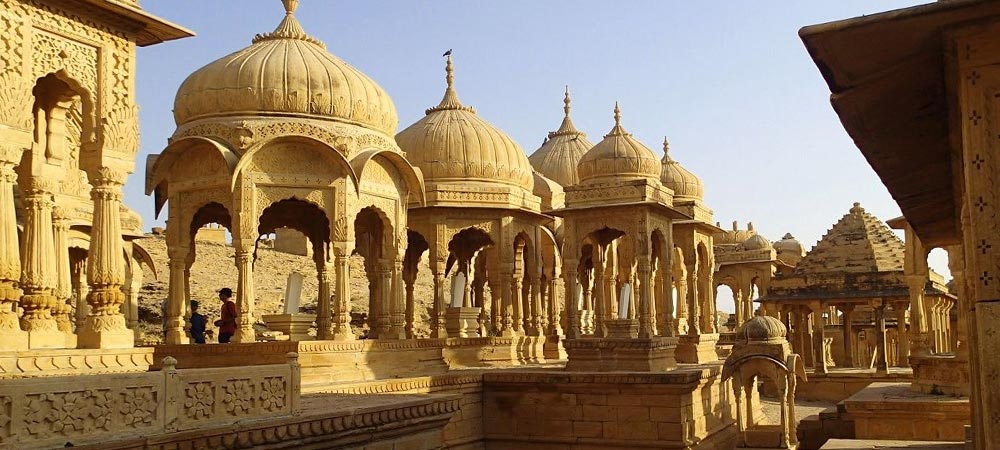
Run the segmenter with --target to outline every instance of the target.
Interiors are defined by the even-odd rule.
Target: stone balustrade
[[[297,353],[287,353],[287,363],[240,368],[176,369],[177,361],[171,357],[164,358],[161,371],[98,375],[41,377],[6,380],[0,387],[0,448],[48,447],[102,442],[190,430],[212,426],[224,426],[252,419],[276,418],[297,415],[299,411],[300,381]]]

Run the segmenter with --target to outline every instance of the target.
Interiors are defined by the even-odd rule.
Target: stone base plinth
[[[0,351],[15,351],[26,350],[29,348],[28,333],[19,329],[8,329],[6,330],[0,330]]]
[[[66,336],[64,333],[56,329],[46,330],[30,331],[26,332],[27,344],[27,348],[32,349],[64,349],[68,348]]]
[[[676,361],[682,363],[701,363],[714,362],[719,360],[718,352],[716,348],[719,338],[719,334],[702,334],[700,335],[684,335],[679,337],[676,352]]]
[[[122,349],[135,347],[135,335],[133,331],[125,328],[110,330],[92,331],[86,326],[77,332],[77,343],[79,348],[96,349]],[[65,335],[60,332],[59,335],[61,342],[65,342]]]
[[[265,315],[261,316],[267,327],[274,331],[279,331],[288,336],[290,341],[295,341],[314,340],[315,338],[308,333],[316,319],[316,314],[296,313],[294,314],[279,314]]]
[[[479,337],[479,317],[481,312],[481,308],[472,307],[468,308],[462,307],[448,307],[445,312],[445,320],[447,332],[449,337],[457,337],[462,338]]]
[[[737,432],[735,424],[735,406],[727,383],[721,383],[721,364],[678,369],[663,373],[597,373],[505,370],[484,372],[482,394],[482,427],[486,448],[530,450],[555,449],[613,449],[618,450],[669,449],[732,450],[737,444]]]
[[[970,368],[968,360],[959,360],[952,356],[911,356],[909,360],[913,373],[911,388],[915,391],[931,394],[940,394],[970,396]]]
[[[634,319],[616,319],[612,320],[605,320],[604,324],[607,332],[607,338],[618,339],[634,339],[638,337],[638,329],[639,327],[638,320]]]
[[[355,341],[283,341],[205,345],[162,345],[154,347],[157,367],[164,356],[172,356],[177,359],[179,368],[234,367],[273,364],[285,360],[287,352],[298,352],[301,371],[302,385],[318,385],[339,382],[432,375],[444,373],[449,369],[442,356],[443,339],[399,340],[364,339]]]
[[[674,352],[677,345],[677,338],[657,337],[648,339],[629,339],[595,338],[568,339],[563,341],[567,354],[567,362],[565,370],[576,372],[592,371],[597,372],[623,371],[646,372],[663,372],[676,367]]]
[[[145,372],[149,370],[153,360],[153,348],[131,348],[129,349],[41,349],[0,353],[0,379],[51,376],[84,375],[93,374]]]
[[[563,343],[565,336],[556,334],[558,335],[549,335],[545,336],[544,351],[544,356],[547,361],[567,360],[567,355]]]
[[[444,358],[450,368],[487,367],[506,367],[545,362],[544,349],[545,337],[526,336],[508,337],[447,338],[442,340]]]
[[[951,396],[924,394],[911,391],[907,383],[875,383],[844,400],[842,417],[854,422],[855,439],[883,439],[962,442],[965,437],[965,426],[969,425],[971,420],[971,410],[968,398]]]

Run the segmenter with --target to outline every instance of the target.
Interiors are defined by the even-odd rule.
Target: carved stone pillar
[[[318,340],[328,340],[332,338],[331,289],[331,268],[323,251],[314,250],[314,262],[316,263],[318,287],[317,312],[316,320]]]
[[[696,336],[701,334],[701,310],[698,281],[698,276],[696,272],[697,267],[693,264],[688,266],[688,299],[689,305],[688,330],[688,334],[692,336]]]
[[[349,254],[344,248],[334,247],[334,299],[332,307],[332,313],[331,338],[338,341],[352,341],[356,338],[351,328],[350,322],[351,300],[350,273]]]
[[[906,309],[910,302],[897,302],[892,305],[896,316],[897,328],[896,353],[896,366],[901,367],[909,367],[909,345]]]
[[[561,336],[564,332],[561,322],[563,315],[563,309],[562,302],[566,304],[568,309],[568,302],[565,302],[566,297],[565,286],[565,280],[560,277],[555,277],[551,280],[548,293],[549,305],[548,311],[549,315],[548,322],[548,335]]]
[[[888,372],[887,357],[886,353],[887,345],[885,315],[885,304],[880,300],[878,304],[874,307],[875,311],[876,351],[876,373],[886,375]]]
[[[0,351],[28,349],[28,334],[21,329],[18,317],[17,307],[22,293],[18,286],[21,278],[21,264],[13,194],[17,175],[13,169],[19,158],[19,152],[16,147],[0,147]]]
[[[52,210],[54,203],[51,192],[54,188],[54,184],[41,179],[28,179],[22,188],[23,196],[22,201],[25,206],[23,251],[24,259],[22,267],[21,286],[23,293],[20,304],[24,311],[21,321],[21,327],[28,332],[29,348],[65,348],[65,339],[63,334],[59,332],[56,320],[53,315],[53,310],[58,308],[58,301],[55,295],[56,281],[54,254],[54,232],[52,222]]]
[[[545,336],[545,329],[544,325],[545,319],[542,307],[542,280],[540,276],[540,272],[536,272],[531,275],[529,297],[527,302],[531,307],[530,325],[529,334],[535,336]]]
[[[255,286],[253,272],[253,243],[242,239],[238,242],[233,241],[236,248],[235,257],[238,275],[237,300],[237,307],[238,311],[236,332],[232,339],[233,343],[249,343],[257,341],[254,326],[255,294]]]
[[[414,285],[417,274],[417,267],[405,267],[403,273],[403,278],[405,293],[405,299],[404,297],[405,307],[406,335],[407,339],[415,339],[414,328],[416,317],[414,291]]]
[[[593,337],[602,337],[606,336],[604,325],[606,311],[605,307],[607,294],[606,290],[605,273],[607,263],[606,258],[606,251],[599,245],[595,245],[593,263],[593,283],[592,294],[594,330]]]
[[[75,347],[75,336],[73,332],[73,322],[70,317],[72,310],[70,303],[72,296],[72,288],[69,249],[69,216],[60,208],[54,208],[53,213],[53,224],[54,236],[53,240],[55,252],[56,286],[54,293],[57,303],[53,310],[59,331],[67,335],[67,347]]]
[[[910,348],[910,354],[916,356],[925,356],[929,355],[931,351],[928,336],[928,317],[926,317],[926,312],[924,296],[924,291],[926,284],[926,278],[922,275],[907,275],[907,282],[910,296],[911,326],[909,337],[911,341]]]
[[[505,267],[508,270],[503,270],[500,274],[501,308],[500,309],[500,335],[506,337],[515,336],[514,332],[512,312],[513,292],[513,284],[514,273]]]
[[[91,180],[92,186],[91,195],[94,205],[94,210],[88,262],[88,283],[91,289],[87,299],[91,309],[84,327],[78,334],[79,346],[83,348],[130,348],[134,346],[134,335],[126,326],[124,316],[121,312],[121,306],[125,299],[122,290],[125,276],[120,214],[122,191],[126,173],[105,168],[100,170]]]
[[[637,273],[638,291],[638,314],[639,328],[638,337],[642,339],[652,338],[655,334],[653,327],[653,317],[651,317],[651,309],[652,279],[650,258],[647,254],[638,256]],[[631,302],[635,302],[634,296]]]
[[[191,294],[191,268],[196,260],[197,248],[192,236],[191,246],[186,256],[183,280],[184,284],[183,288],[185,301],[181,302],[181,307],[184,326],[184,333],[190,340],[191,336],[190,327],[191,329],[191,310],[189,301],[193,298]]]
[[[86,282],[86,277],[87,257],[74,262],[72,268],[73,276],[75,311],[75,324],[77,330],[81,330],[86,322],[86,318],[89,314],[89,306],[86,300],[89,291],[89,287]]]
[[[581,327],[579,305],[576,300],[577,296],[577,290],[582,288],[577,281],[578,274],[577,271],[579,262],[575,259],[564,259],[562,268],[564,269],[562,273],[565,287],[565,303],[567,322],[567,326],[565,333],[567,339],[577,339],[581,337]]]
[[[844,356],[847,367],[856,367],[854,352],[854,341],[853,318],[853,313],[856,306],[852,304],[846,304],[839,307],[843,315],[843,334]]]
[[[512,312],[511,316],[512,332],[517,336],[524,335],[522,305],[523,307],[523,283],[522,278],[523,274],[519,273],[514,273],[511,278],[511,298]]]
[[[186,261],[190,248],[180,246],[168,248],[169,279],[167,307],[166,333],[165,340],[167,344],[190,344],[189,336],[185,333],[184,304],[187,300],[185,289],[186,282],[185,277]]]
[[[671,303],[676,302],[676,311],[675,334],[679,336],[687,334],[689,330],[688,324],[689,318],[687,290],[687,280],[683,277],[678,277],[675,279],[676,287],[676,294],[671,296]]]
[[[388,327],[387,332],[382,334],[379,338],[386,339],[394,339],[399,340],[406,339],[405,322],[405,308],[403,298],[402,267],[402,261],[398,258],[394,260],[386,261],[381,274],[383,286],[385,290],[385,308]]]
[[[824,340],[825,338],[824,334],[825,324],[823,316],[824,307],[818,302],[813,302],[810,306],[812,320],[813,334],[814,370],[818,373],[824,374],[828,371]]]

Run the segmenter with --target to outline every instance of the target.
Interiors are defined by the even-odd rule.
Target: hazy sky
[[[704,180],[707,204],[724,227],[752,220],[759,233],[774,241],[790,231],[809,248],[857,201],[883,221],[899,215],[899,209],[845,132],[829,103],[829,91],[796,34],[802,26],[853,17],[916,4],[912,1],[839,0],[835,1],[710,1],[508,0],[491,2],[468,0],[302,0],[297,15],[307,32],[325,42],[328,50],[372,77],[393,97],[402,130],[440,100],[444,88],[443,51],[454,48],[457,89],[462,101],[508,134],[530,154],[561,121],[563,85],[571,85],[574,123],[596,143],[611,128],[613,103],[620,101],[625,128],[659,154],[663,135],[670,139],[672,157]],[[174,94],[185,77],[199,67],[250,44],[253,34],[272,31],[284,14],[279,0],[143,0],[145,10],[194,30],[198,36],[138,50],[137,85],[142,141],[136,171],[126,186],[126,203],[143,215],[147,228],[163,222],[152,218],[152,198],[143,195],[145,155],[161,151],[175,128],[172,112]],[[944,258],[931,258],[938,272],[948,273]]]

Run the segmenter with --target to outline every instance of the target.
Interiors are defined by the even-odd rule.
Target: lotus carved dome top
[[[704,196],[704,187],[702,182],[699,178],[676,161],[671,158],[669,154],[669,144],[665,136],[663,144],[664,156],[662,160],[662,168],[661,181],[664,186],[671,188],[674,192],[675,199],[681,200],[690,199],[702,200]]]
[[[250,115],[261,116],[271,115],[327,119],[362,126],[393,136],[398,124],[396,109],[389,95],[374,81],[357,69],[327,51],[322,42],[306,34],[294,15],[299,0],[282,0],[286,14],[274,32],[255,35],[250,46],[212,62],[188,76],[179,89],[175,98],[174,115],[177,126],[203,118]]]
[[[659,161],[650,149],[636,139],[621,126],[621,108],[615,103],[615,125],[602,141],[597,144],[586,153],[577,165],[577,170],[581,184],[592,183],[599,183],[605,181],[645,178],[659,180],[661,171],[661,165]]]
[[[519,187],[530,193],[533,185],[533,170],[523,149],[506,134],[476,114],[474,108],[462,104],[454,88],[454,68],[451,55],[448,55],[446,70],[447,89],[439,105],[426,110],[425,116],[396,135],[396,141],[412,164],[420,168],[427,183],[442,182],[467,182],[497,183]]]
[[[531,165],[541,174],[565,187],[577,184],[579,180],[577,172],[577,165],[584,155],[594,145],[587,139],[586,134],[576,129],[570,117],[571,101],[569,89],[567,85],[564,100],[564,118],[557,131],[549,132],[545,142],[529,158]]]
[[[787,333],[787,328],[780,320],[766,315],[757,315],[752,318],[739,327],[737,334],[737,339],[749,342],[766,342],[785,341]]]

